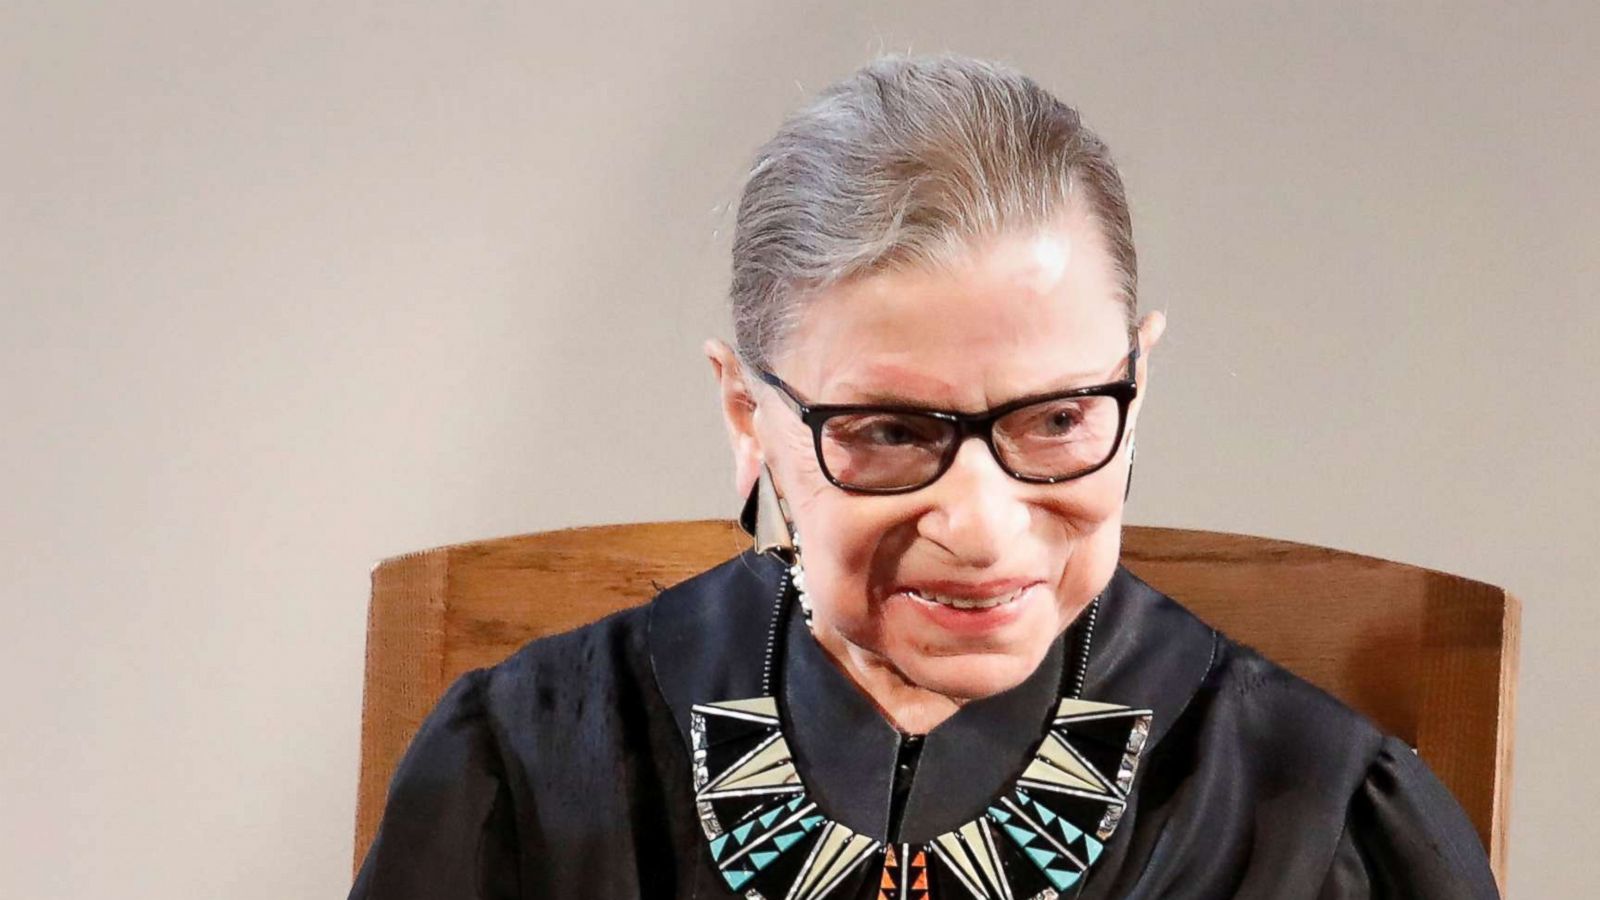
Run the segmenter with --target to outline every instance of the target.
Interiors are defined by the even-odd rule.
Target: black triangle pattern
[[[708,716],[707,721],[707,748],[712,750],[731,744],[738,745],[747,750],[776,729],[774,725],[768,723],[722,716]]]
[[[1139,722],[1146,717],[1134,711],[1127,714],[1082,720],[1071,720],[1056,725],[1053,730],[1076,750],[1090,766],[1103,775],[1110,783],[1115,784],[1124,759],[1128,753],[1130,740],[1134,734],[1140,733]]]

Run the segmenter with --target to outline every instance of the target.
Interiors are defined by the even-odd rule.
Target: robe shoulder
[[[1405,742],[1391,736],[1385,739],[1350,802],[1346,822],[1318,900],[1377,897],[1492,899],[1500,896],[1484,848],[1468,818],[1445,786]]]
[[[351,889],[350,900],[409,900],[447,896],[499,900],[518,897],[516,854],[517,835],[503,753],[488,722],[484,686],[489,673],[482,670],[467,673],[453,683],[424,721],[398,765],[390,787],[380,828]]]
[[[761,656],[781,566],[743,554],[659,593],[653,600],[567,632],[534,639],[499,664],[464,674],[452,684],[422,725],[395,772],[381,826],[350,895],[353,900],[400,900],[447,897],[477,898],[654,897],[696,896],[715,871],[701,864],[705,846],[693,808],[687,712],[691,698],[746,696],[761,687]]]
[[[1210,671],[1151,763],[1146,798],[1170,806],[1166,837],[1207,832],[1219,852],[1209,859],[1216,870],[1198,879],[1224,889],[1217,896],[1274,898],[1299,895],[1327,900],[1358,897],[1485,898],[1498,896],[1485,851],[1464,811],[1411,747],[1326,692],[1224,635]],[[1169,877],[1194,877],[1200,873],[1177,868]]]
[[[350,900],[416,900],[456,897],[490,900],[527,896],[522,884],[531,870],[541,879],[564,866],[561,855],[530,866],[529,854],[553,839],[576,850],[594,836],[594,818],[627,809],[617,775],[637,750],[649,754],[652,741],[646,721],[652,714],[640,668],[648,610],[635,607],[567,632],[533,640],[498,665],[466,672],[452,683],[419,728],[392,778],[380,828],[349,895]],[[594,847],[602,856],[613,852],[608,848]]]

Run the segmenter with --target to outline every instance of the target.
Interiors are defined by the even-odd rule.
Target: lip
[[[913,581],[895,585],[895,592],[914,591],[918,593],[976,599],[983,599],[1011,593],[1041,582],[1038,578],[1002,578],[978,582],[934,579]]]
[[[1035,579],[1005,579],[982,582],[925,581],[897,586],[893,595],[942,631],[963,636],[980,636],[1005,628],[1019,620],[1043,589],[1043,582]],[[1016,592],[1021,592],[1015,600],[998,606],[982,609],[958,609],[916,596],[912,591],[978,599]]]

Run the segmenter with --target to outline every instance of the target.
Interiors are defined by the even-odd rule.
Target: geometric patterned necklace
[[[779,588],[766,649],[762,696],[693,705],[691,716],[692,766],[698,816],[714,863],[729,889],[749,900],[847,900],[840,887],[864,876],[870,890],[855,896],[877,900],[1054,900],[1079,889],[1122,817],[1151,724],[1153,711],[1080,699],[1099,598],[1088,606],[1071,686],[1065,685],[1041,742],[1023,772],[970,822],[923,843],[885,843],[855,832],[823,814],[809,796],[784,736],[771,679],[774,649],[790,592],[791,574],[785,573]]]

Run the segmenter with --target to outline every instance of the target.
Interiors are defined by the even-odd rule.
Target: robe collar
[[[1055,705],[1074,628],[1056,641],[1034,673],[1011,690],[967,704],[925,737],[897,836],[888,834],[894,772],[903,736],[814,640],[799,614],[785,616],[786,634],[774,634],[772,617],[783,578],[783,563],[748,552],[659,594],[649,610],[649,648],[657,684],[688,747],[692,705],[763,696],[763,671],[768,641],[776,638],[784,648],[772,677],[789,741],[808,793],[831,819],[877,840],[926,841],[979,815],[1028,763]],[[1153,710],[1154,717],[1145,753],[1157,745],[1198,689],[1213,661],[1218,638],[1216,631],[1119,565],[1102,594],[1082,698]]]

